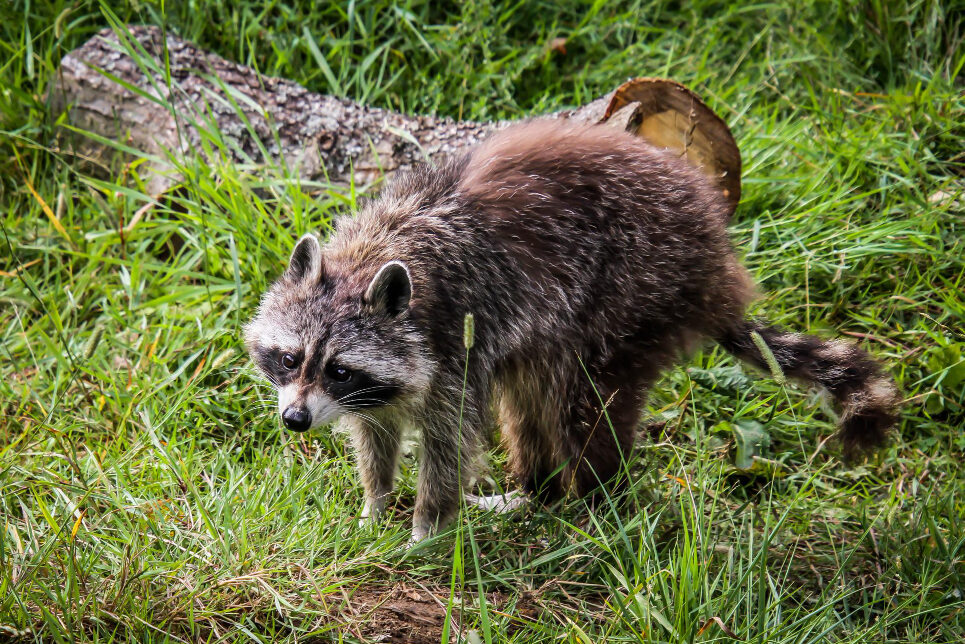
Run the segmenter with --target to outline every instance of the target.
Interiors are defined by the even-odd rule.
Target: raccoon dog
[[[614,477],[631,447],[649,385],[688,348],[705,337],[758,367],[767,367],[761,340],[785,374],[823,385],[841,407],[839,436],[846,456],[879,446],[893,423],[898,397],[893,383],[867,354],[850,344],[787,332],[744,315],[755,289],[728,239],[724,198],[697,169],[634,136],[606,128],[546,120],[506,128],[461,157],[401,175],[354,218],[343,218],[324,247],[313,234],[299,239],[286,271],[265,295],[245,334],[250,353],[261,372],[278,388],[279,411],[286,427],[300,432],[343,417],[350,433],[365,494],[364,517],[378,516],[392,490],[403,427],[421,429],[421,458],[412,537],[418,540],[445,525],[457,512],[460,491],[483,449],[497,413],[512,475],[527,495],[546,501],[568,493],[587,494]],[[465,358],[463,319],[470,312],[475,318],[475,345]]]

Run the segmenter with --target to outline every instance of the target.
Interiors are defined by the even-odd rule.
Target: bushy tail
[[[721,346],[738,357],[764,369],[768,369],[768,358],[757,345],[762,340],[767,346],[781,370],[786,375],[822,385],[842,407],[839,435],[845,456],[848,460],[863,452],[874,450],[885,443],[889,430],[896,421],[899,394],[893,381],[867,353],[852,344],[839,341],[826,341],[814,336],[787,332],[758,320],[746,320],[717,339]]]

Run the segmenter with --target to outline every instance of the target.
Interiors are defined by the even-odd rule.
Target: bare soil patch
[[[445,622],[448,592],[440,590],[431,592],[424,589],[415,589],[403,585],[390,588],[359,588],[342,607],[342,614],[346,621],[346,626],[353,634],[367,642],[426,644],[439,644]],[[458,607],[454,607],[450,629],[451,640],[455,642],[455,635],[459,632],[458,617]]]

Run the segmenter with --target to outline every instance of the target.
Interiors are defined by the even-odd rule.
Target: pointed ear
[[[321,281],[322,273],[322,267],[321,246],[316,236],[310,233],[302,236],[297,243],[292,253],[285,276],[294,281],[301,281],[308,280],[314,283]]]
[[[369,285],[363,297],[363,301],[374,312],[382,312],[387,313],[391,316],[397,316],[408,309],[412,291],[411,280],[407,267],[400,261],[390,261],[381,267]]]

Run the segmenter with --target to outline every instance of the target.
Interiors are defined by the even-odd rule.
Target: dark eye
[[[296,357],[289,353],[282,354],[281,362],[284,367],[289,370],[293,369],[297,366],[298,362]]]
[[[333,380],[340,383],[348,382],[353,376],[353,372],[350,370],[336,363],[330,363],[326,368],[326,375]]]

